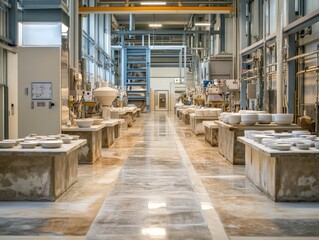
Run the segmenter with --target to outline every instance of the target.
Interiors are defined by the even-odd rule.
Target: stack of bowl
[[[242,114],[241,115],[241,123],[244,125],[253,125],[257,123],[258,119],[258,115],[255,113],[244,113]]]
[[[292,124],[293,120],[293,114],[272,114],[272,121],[278,124],[279,125],[288,125]]]

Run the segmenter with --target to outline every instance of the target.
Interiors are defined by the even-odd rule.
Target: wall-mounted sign
[[[52,82],[32,82],[31,85],[31,96],[32,100],[52,100]]]

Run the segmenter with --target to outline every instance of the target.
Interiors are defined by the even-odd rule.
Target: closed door
[[[165,110],[165,111],[169,110],[169,99],[168,101],[169,91],[167,90],[156,90],[155,93],[155,110]]]

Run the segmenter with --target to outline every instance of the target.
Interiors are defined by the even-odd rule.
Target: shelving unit
[[[126,47],[124,50],[124,59],[123,57],[124,62],[123,67],[124,65],[124,86],[126,87],[128,99],[129,103],[133,103],[136,101],[142,101],[147,110],[149,110],[149,96],[150,88],[149,84],[150,80],[150,52],[149,48],[145,47]]]
[[[248,98],[248,96],[244,96],[246,97],[245,101],[242,101],[241,109],[246,109],[246,107],[250,105],[250,100],[254,100],[256,102],[253,102],[255,111],[256,110],[260,110],[262,109],[263,97],[263,80],[262,82],[263,75],[262,66],[263,68],[262,55],[262,54],[259,49],[255,49],[251,54],[243,54],[242,56],[241,79],[242,85],[242,89],[244,86],[245,90],[245,91],[241,91],[245,93],[246,93],[246,90],[247,84],[251,83],[255,83],[256,85],[256,96],[255,100],[253,99]]]

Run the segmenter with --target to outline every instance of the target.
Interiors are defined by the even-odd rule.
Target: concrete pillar
[[[283,101],[284,93],[283,82],[284,84],[283,77],[284,77],[283,72],[283,54],[282,56],[283,48],[283,20],[282,9],[283,11],[282,5],[283,5],[282,1],[277,1],[277,37],[276,41],[277,49],[277,76],[276,74],[277,79],[276,83],[277,93],[277,106],[276,104],[277,109],[277,113],[282,113],[283,111]]]

